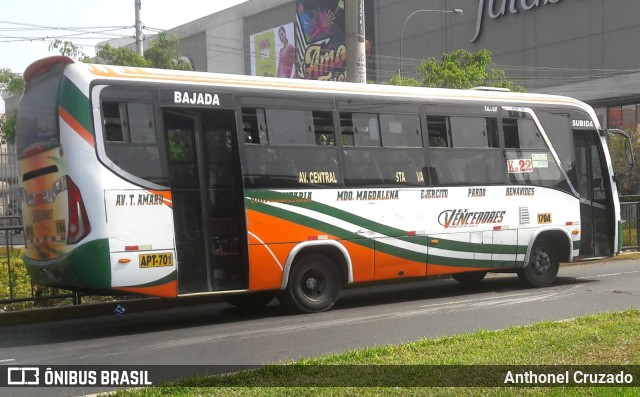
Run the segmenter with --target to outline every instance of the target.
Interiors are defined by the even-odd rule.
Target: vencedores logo
[[[450,210],[445,210],[439,214],[438,219],[439,224],[445,228],[470,227],[475,227],[482,224],[498,224],[503,222],[506,211],[470,211],[467,209],[454,209]]]
[[[539,6],[558,3],[561,0],[479,0],[478,16],[477,18],[475,34],[473,38],[470,42],[474,42],[481,35],[483,20],[486,12],[489,17],[494,20],[506,15],[508,13],[515,14],[521,11],[528,11]],[[487,5],[485,10],[485,4]]]

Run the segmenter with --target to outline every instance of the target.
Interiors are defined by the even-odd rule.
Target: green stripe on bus
[[[455,267],[480,268],[513,268],[517,266],[515,261],[497,261],[484,259],[462,258],[458,258],[435,255],[429,255],[429,259],[428,263],[431,265],[441,265]]]
[[[366,218],[320,203],[313,201],[300,199],[296,196],[289,193],[284,193],[268,190],[261,190],[259,191],[248,191],[247,193],[251,199],[255,199],[254,203],[262,201],[279,203],[307,209],[351,223],[360,227],[366,228],[380,234],[389,237],[394,237],[404,241],[409,241],[415,244],[430,246],[456,251],[485,253],[506,254],[521,254],[526,252],[526,246],[510,245],[497,245],[477,243],[459,242],[454,240],[440,239],[440,245],[433,245],[429,243],[427,239],[417,240],[407,236],[407,231],[378,223]]]
[[[106,290],[111,288],[111,269],[108,239],[98,239],[80,245],[69,253],[53,260],[37,260],[24,256],[25,267],[35,284],[64,287],[80,287],[86,289]],[[54,280],[48,275],[55,275]]]
[[[248,191],[247,195],[252,198],[269,202],[275,202],[311,210],[319,213],[337,218],[356,225],[390,237],[402,236],[406,235],[406,231],[383,224],[375,222],[369,219],[314,201],[300,199],[292,194],[279,192],[268,190],[262,190],[258,191]]]
[[[397,238],[389,237],[370,239],[331,224],[300,214],[250,199],[246,199],[247,207],[253,210],[327,233],[335,236],[339,239],[344,240],[397,257],[418,262],[427,263],[427,253],[395,246],[384,240],[399,240],[426,247],[436,248],[454,252],[473,253],[476,248],[478,253],[485,253],[508,254],[515,255],[526,251],[526,247],[502,245],[476,244],[440,239],[440,244],[433,244],[429,242],[427,236],[417,236]],[[479,264],[472,266],[467,263],[470,259],[451,258],[442,256],[437,258],[447,258],[447,264],[453,266],[484,267],[496,267],[492,260],[480,260]],[[482,246],[482,250],[477,249]]]
[[[93,136],[95,136],[92,121],[92,111],[88,97],[84,95],[80,89],[72,82],[68,78],[64,78],[61,88],[60,101],[60,106],[66,110],[74,119],[80,123],[85,130]]]
[[[352,241],[357,244],[373,249],[373,241],[357,234],[322,221],[269,205],[246,199],[247,208],[288,221],[324,232],[335,236],[341,239]]]

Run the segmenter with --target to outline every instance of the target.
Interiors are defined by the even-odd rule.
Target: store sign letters
[[[492,19],[497,19],[504,16],[508,13],[515,14],[521,11],[524,12],[529,11],[542,5],[554,4],[560,2],[560,0],[479,0],[478,14],[475,33],[473,38],[470,42],[476,41],[481,34],[483,21],[485,13]]]

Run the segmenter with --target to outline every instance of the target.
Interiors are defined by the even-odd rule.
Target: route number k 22
[[[509,173],[528,173],[533,172],[533,164],[531,159],[517,159],[513,160],[507,160],[508,170]]]

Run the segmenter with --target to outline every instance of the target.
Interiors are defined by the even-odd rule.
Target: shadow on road
[[[4,327],[0,328],[0,348],[28,346],[112,337],[116,338],[146,333],[232,323],[239,324],[264,318],[290,317],[290,313],[275,300],[263,309],[251,311],[239,309],[222,302],[218,298],[214,302],[185,307],[148,311],[128,311],[121,316],[109,315],[87,318]],[[489,277],[476,286],[468,287],[449,279],[416,281],[399,284],[368,286],[344,290],[339,300],[332,310],[337,311],[415,301],[465,297],[486,293],[503,294],[526,290],[514,275],[502,275],[494,277]],[[598,280],[589,280],[566,277],[559,277],[552,286],[540,289],[528,289],[532,291],[546,291],[572,285],[590,283]]]

